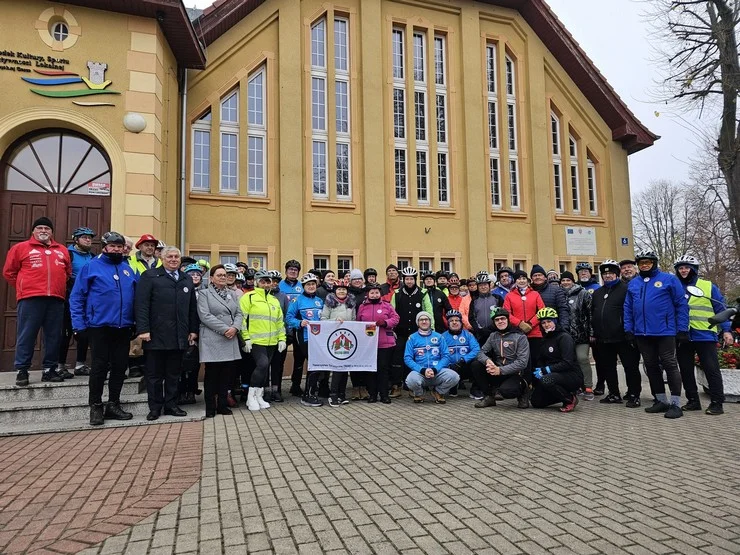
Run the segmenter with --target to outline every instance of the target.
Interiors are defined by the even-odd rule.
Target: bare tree
[[[724,183],[726,210],[736,256],[740,256],[740,125],[738,120],[737,103],[740,90],[740,62],[738,56],[738,25],[740,21],[740,0],[647,0],[654,7],[655,27],[661,30],[656,45],[667,61],[667,74],[664,82],[668,98],[684,103],[686,107],[698,107],[703,115],[707,108],[718,117],[719,129],[714,147],[717,163]]]

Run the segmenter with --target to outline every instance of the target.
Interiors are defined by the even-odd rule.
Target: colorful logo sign
[[[357,338],[353,332],[344,328],[339,328],[330,335],[327,341],[328,352],[335,358],[339,360],[345,360],[351,357],[355,352],[357,348]]]
[[[32,85],[40,86],[45,88],[30,88],[31,92],[45,97],[56,98],[72,98],[95,95],[120,95],[119,91],[110,90],[106,88],[112,84],[112,80],[105,80],[105,72],[108,66],[104,63],[88,61],[87,66],[89,73],[89,77],[85,77],[75,73],[67,71],[33,69],[43,78],[29,77],[22,77],[22,80]],[[47,88],[73,84],[84,83],[88,88],[59,90],[51,90]],[[81,105],[101,105],[96,103],[75,103]]]

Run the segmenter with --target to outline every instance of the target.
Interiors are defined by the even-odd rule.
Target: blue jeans
[[[39,330],[43,328],[44,350],[42,369],[56,368],[58,360],[64,316],[64,300],[54,297],[30,297],[17,302],[17,330],[15,354],[15,371],[30,370],[33,358],[35,345]]]
[[[420,373],[415,371],[411,371],[406,378],[406,384],[415,396],[422,396],[424,388],[435,389],[440,395],[446,395],[450,389],[457,385],[460,379],[458,374],[454,371],[447,368],[439,370],[432,378],[427,378]]]

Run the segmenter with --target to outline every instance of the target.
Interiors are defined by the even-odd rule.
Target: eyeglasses
[[[213,276],[214,278],[219,277],[227,277],[227,274],[225,273],[215,273]]]

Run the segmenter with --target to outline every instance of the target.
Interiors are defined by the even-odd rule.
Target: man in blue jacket
[[[132,414],[123,410],[120,403],[120,397],[128,361],[129,344],[134,326],[134,302],[138,274],[128,265],[123,256],[125,240],[121,234],[111,231],[102,236],[103,252],[80,270],[70,297],[70,305],[72,325],[76,335],[88,336],[92,352],[92,358],[89,385],[90,425],[102,425],[105,418],[127,420],[132,418]],[[102,401],[104,383],[110,367],[108,404],[104,407]]]
[[[640,251],[636,256],[639,275],[629,283],[624,306],[624,325],[626,341],[636,344],[643,358],[652,393],[656,400],[651,407],[644,409],[649,413],[665,413],[665,418],[679,418],[684,414],[680,407],[681,391],[681,377],[676,358],[676,345],[690,341],[688,303],[685,296],[683,287],[676,276],[659,270],[657,255],[651,251]],[[666,396],[662,369],[666,372],[670,393],[670,399]]]
[[[450,310],[446,312],[447,325],[449,329],[442,334],[450,364],[450,368],[456,372],[460,377],[460,379],[467,378],[473,380],[471,388],[471,397],[473,397],[473,392],[482,389],[475,384],[475,377],[472,371],[471,364],[476,359],[477,355],[480,350],[480,346],[474,335],[463,328],[462,315],[458,310]],[[457,385],[451,389],[449,393],[451,397],[457,396]]]
[[[416,317],[417,332],[412,334],[407,341],[404,353],[404,363],[410,370],[406,380],[406,385],[412,393],[414,403],[423,403],[423,391],[425,387],[430,389],[437,405],[446,403],[445,396],[459,381],[459,375],[449,368],[450,360],[443,336],[432,329],[432,316],[429,312],[421,311]]]
[[[686,292],[689,307],[690,341],[680,344],[677,350],[677,358],[688,403],[681,408],[685,411],[702,410],[698,394],[698,389],[695,377],[695,355],[699,356],[699,361],[707,379],[711,402],[705,414],[714,415],[723,414],[724,391],[717,353],[718,327],[708,322],[708,318],[724,309],[725,301],[718,287],[713,282],[698,278],[699,262],[694,256],[686,255],[674,261],[674,269]],[[734,345],[729,320],[719,325],[725,347]],[[690,285],[702,290],[702,296],[691,295],[687,292]]]

